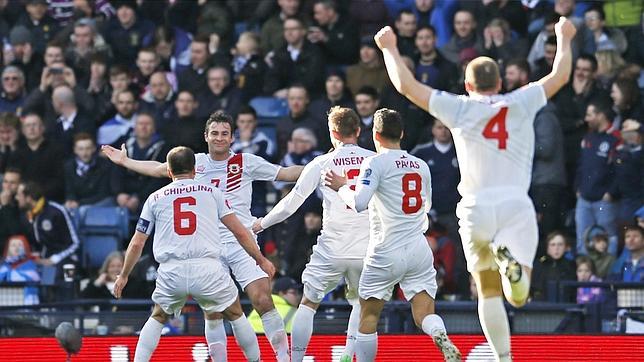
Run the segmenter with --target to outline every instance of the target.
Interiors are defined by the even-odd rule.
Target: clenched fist
[[[557,24],[555,24],[555,33],[557,37],[561,37],[563,39],[572,39],[576,33],[576,29],[573,23],[568,19],[564,17],[560,17],[560,18]]]
[[[374,37],[375,42],[381,50],[395,48],[397,45],[397,41],[396,36],[393,30],[390,26],[386,26],[379,31]]]

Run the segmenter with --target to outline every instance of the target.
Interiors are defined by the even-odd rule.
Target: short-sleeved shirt
[[[487,189],[503,188],[510,192],[514,191],[526,193],[530,185],[534,150],[534,133],[533,124],[536,114],[547,102],[545,91],[541,85],[533,83],[507,94],[487,96],[458,96],[441,91],[433,91],[429,103],[429,112],[451,129],[461,172],[461,180],[458,189],[464,200],[475,197]]]
[[[191,179],[184,179],[175,181],[151,194],[146,200],[135,230],[149,235],[155,227],[155,238],[153,246],[153,253],[156,261],[162,263],[172,260],[182,260],[200,258],[219,258],[222,248],[219,236],[220,223],[219,219],[234,212],[224,197],[223,193],[211,185],[202,183]]]
[[[275,181],[280,167],[271,163],[260,157],[252,154],[244,153],[236,154],[232,153],[227,160],[215,161],[207,154],[198,152],[195,156],[196,161],[195,168],[196,174],[194,180],[213,185],[223,192],[230,205],[243,225],[250,228],[255,220],[250,211],[252,199],[252,181]],[[220,225],[222,243],[237,242],[232,234],[224,225]]]

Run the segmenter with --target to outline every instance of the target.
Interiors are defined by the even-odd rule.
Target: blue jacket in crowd
[[[604,194],[608,192],[612,195],[617,194],[617,184],[615,174],[614,162],[616,155],[616,148],[620,140],[614,134],[606,132],[589,132],[583,139],[581,147],[581,151],[575,183],[575,188],[580,194],[582,198],[588,201],[597,201],[601,200]]]
[[[453,145],[446,153],[441,153],[435,146],[433,142],[428,145],[419,147],[412,151],[413,155],[427,162],[432,176],[432,209],[439,214],[454,213],[456,209],[456,205],[461,197],[457,190],[458,183],[460,182],[460,173],[455,148]]]
[[[618,151],[615,164],[616,172],[617,189],[620,198],[624,198],[636,200],[644,200],[644,158],[642,154],[642,145],[634,147],[626,145]]]

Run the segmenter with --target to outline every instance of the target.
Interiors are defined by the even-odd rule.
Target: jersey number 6
[[[483,137],[487,139],[494,139],[498,141],[498,148],[502,150],[506,149],[507,145],[507,140],[509,136],[506,130],[506,119],[508,108],[503,106],[498,113],[488,121],[482,133]]]
[[[408,173],[402,176],[402,189],[403,193],[402,204],[402,211],[406,214],[411,214],[419,211],[422,206],[422,201],[421,192],[422,188],[421,177],[418,173]],[[411,185],[413,181],[414,187],[412,190]],[[411,200],[414,200],[413,207],[411,201]]]
[[[182,206],[185,205],[193,206],[196,205],[196,201],[194,197],[189,196],[187,197],[182,197],[178,198],[173,201],[174,225],[174,230],[176,234],[184,236],[187,235],[191,235],[195,233],[197,224],[197,218],[195,213],[191,211],[182,211]],[[185,227],[183,222],[185,220],[187,221]]]

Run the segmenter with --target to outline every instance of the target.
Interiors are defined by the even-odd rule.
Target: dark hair
[[[94,137],[88,133],[84,132],[79,132],[73,136],[73,145],[75,146],[77,142],[82,141],[89,140],[93,143],[95,144]]]
[[[210,41],[209,36],[208,34],[200,33],[201,34],[197,34],[193,39],[192,42],[204,43],[207,45],[208,45]]]
[[[608,122],[612,122],[614,117],[614,113],[611,103],[607,98],[602,96],[597,97],[593,98],[589,101],[588,106],[593,106],[595,113],[599,113],[603,114],[606,118]]]
[[[589,257],[585,255],[580,255],[575,259],[576,263],[576,268],[580,268],[580,265],[585,264],[589,265],[590,270],[592,275],[596,275],[596,268],[594,263],[592,259]]]
[[[255,109],[252,106],[243,104],[238,111],[238,115],[245,114],[250,114],[254,117],[252,118],[257,118],[257,113]]]
[[[584,60],[589,62],[591,63],[591,67],[593,72],[596,72],[598,67],[598,63],[596,58],[594,55],[590,54],[583,53],[581,54],[580,54],[575,63],[580,60]]]
[[[402,136],[403,128],[402,120],[400,114],[394,110],[383,108],[376,111],[373,117],[373,130],[382,137],[390,141],[399,142]]]
[[[337,132],[344,137],[349,137],[356,134],[360,126],[361,121],[354,109],[337,106],[333,106],[328,113],[328,119],[330,130]]]
[[[175,41],[176,34],[174,28],[166,25],[157,26],[153,36],[152,44],[157,46],[160,41],[163,41],[167,43],[171,43]]]
[[[21,116],[22,121],[23,120],[28,117],[37,117],[44,126],[44,120],[42,116],[38,113],[33,111],[31,111]]]
[[[557,40],[555,35],[551,35],[550,37],[549,35],[545,42],[545,45],[549,45],[556,46],[557,44]]]
[[[177,92],[177,99],[180,94],[185,93],[189,94],[192,98],[194,102],[196,100],[196,96],[194,92],[192,90],[188,89],[184,89]]]
[[[522,58],[513,58],[515,59],[510,59],[505,65],[505,69],[506,69],[510,66],[515,66],[526,73],[526,74],[530,75],[530,66],[526,59]]]
[[[305,24],[304,20],[300,17],[295,15],[291,16],[288,16],[284,19],[283,24],[287,21],[290,20],[297,21],[304,29]]]
[[[354,97],[360,95],[366,95],[370,97],[375,100],[379,100],[379,95],[377,90],[374,87],[370,86],[364,86],[360,88],[359,88],[357,92],[355,93]]]
[[[129,88],[127,88],[123,90],[117,92],[116,97],[117,100],[118,98],[121,94],[128,93],[131,95],[135,102],[139,101],[138,100],[135,91]]]
[[[234,122],[231,116],[223,111],[222,110],[218,110],[211,114],[208,119],[205,125],[205,132],[208,132],[209,128],[212,123],[226,123],[230,126],[231,132],[234,130]]]
[[[640,99],[640,90],[637,83],[634,79],[626,78],[619,78],[615,80],[614,85],[619,89],[623,96],[623,104],[619,105],[615,104],[619,109],[623,111],[632,108],[639,103]]]
[[[129,70],[124,66],[119,64],[115,64],[110,67],[109,72],[109,76],[112,77],[122,74],[124,74],[130,76]]]
[[[336,12],[338,12],[338,6],[335,0],[316,0],[314,4],[314,5],[321,4],[327,8],[333,9]]]
[[[189,173],[193,171],[195,166],[195,158],[194,151],[188,147],[182,146],[172,148],[167,155],[167,161],[169,169],[173,175],[177,175],[182,174]]]
[[[23,187],[24,187],[23,192],[24,195],[33,199],[33,200],[37,200],[41,199],[44,195],[42,187],[37,183],[32,181],[29,181],[22,183]]]
[[[550,24],[555,24],[559,21],[560,15],[558,14],[553,10],[549,10],[544,16],[544,26]]]
[[[597,6],[592,6],[590,7],[584,11],[584,15],[590,12],[597,12],[599,15],[600,20],[605,20],[605,13],[601,7]]]
[[[417,28],[416,33],[417,34],[422,30],[428,30],[433,34],[431,35],[436,36],[436,31],[435,27],[429,24],[425,24],[427,25],[422,25]]]
[[[555,237],[560,236],[564,239],[564,245],[566,246],[570,245],[569,244],[568,238],[564,232],[558,230],[554,230],[556,231],[553,231],[546,236],[546,245],[548,245],[550,241],[554,239]]]
[[[415,13],[409,9],[403,9],[399,11],[398,15],[397,15],[395,20],[398,21],[400,21],[403,15],[414,15],[415,17]]]
[[[5,168],[4,174],[9,173],[15,173],[21,176],[22,176],[22,172],[19,168],[13,167],[9,167]]]
[[[635,225],[631,224],[624,227],[624,236],[627,232],[631,231],[634,231],[639,232],[644,238],[644,229],[638,225]]]

